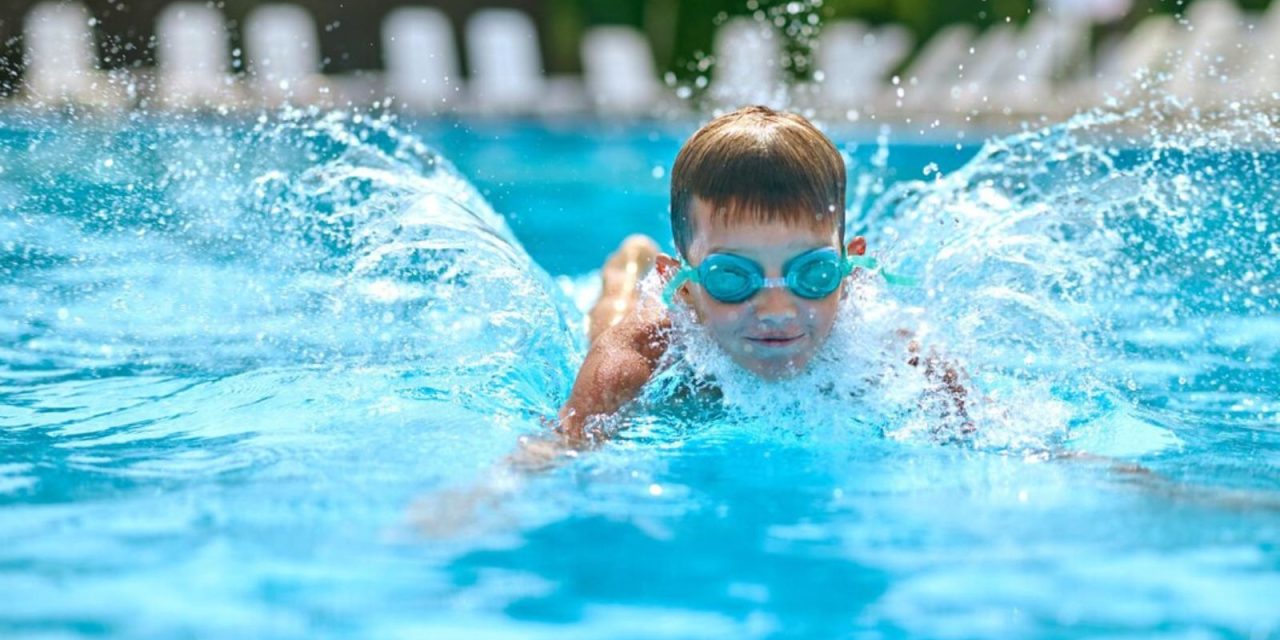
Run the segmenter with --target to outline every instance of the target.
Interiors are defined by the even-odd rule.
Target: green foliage
[[[982,26],[1008,21],[1018,23],[1024,22],[1032,8],[1033,0],[600,0],[553,0],[552,23],[577,21],[580,27],[602,24],[622,24],[644,29],[654,44],[655,57],[660,67],[672,72],[682,81],[688,81],[704,72],[708,66],[703,59],[712,52],[715,29],[730,17],[749,16],[775,24],[789,54],[785,67],[793,77],[803,78],[809,74],[807,55],[817,31],[809,28],[811,13],[819,21],[848,18],[861,20],[870,24],[898,23],[910,28],[920,43],[948,24],[966,22]]]

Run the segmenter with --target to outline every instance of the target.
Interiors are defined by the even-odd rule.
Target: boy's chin
[[[797,357],[773,359],[743,358],[737,360],[738,365],[765,381],[780,381],[795,377],[805,370],[809,357]]]

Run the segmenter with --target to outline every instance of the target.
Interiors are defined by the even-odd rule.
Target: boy
[[[559,417],[558,438],[521,437],[519,445],[486,483],[436,494],[416,506],[414,519],[424,535],[449,536],[473,524],[478,508],[496,508],[504,497],[512,495],[522,473],[544,470],[607,434],[591,427],[595,419],[613,414],[637,395],[653,374],[669,344],[671,323],[666,306],[641,303],[637,284],[652,267],[665,282],[665,303],[686,305],[715,342],[737,365],[768,382],[798,374],[829,337],[852,265],[871,266],[863,237],[843,238],[846,171],[838,150],[813,125],[800,116],[756,106],[718,117],[695,133],[680,150],[671,174],[671,222],[679,259],[659,254],[653,241],[643,236],[629,237],[603,267],[603,294],[589,316],[590,348]],[[933,357],[921,358],[912,340],[902,356],[911,366],[923,366],[947,417],[960,418],[962,436],[973,430],[965,406],[966,391],[954,370]]]
[[[573,443],[597,436],[588,427],[593,418],[609,415],[637,396],[668,347],[670,318],[660,305],[638,305],[636,284],[653,263],[667,286],[667,303],[687,305],[717,345],[738,365],[768,382],[800,373],[830,334],[852,265],[875,264],[865,258],[865,238],[844,239],[845,165],[836,147],[808,121],[797,115],[753,105],[720,117],[698,130],[680,150],[671,173],[671,225],[679,258],[658,254],[652,241],[642,236],[629,237],[605,266],[603,295],[590,315],[591,346],[559,417],[559,433]],[[946,392],[955,414],[965,419],[965,390],[954,371],[931,358],[925,360],[926,374]],[[903,357],[918,366],[917,347],[912,343]]]

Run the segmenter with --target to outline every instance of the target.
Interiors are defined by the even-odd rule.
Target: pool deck
[[[336,74],[326,73],[314,17],[297,4],[260,5],[243,21],[243,47],[230,48],[232,25],[218,8],[195,2],[171,2],[156,20],[155,65],[121,69],[100,59],[91,9],[77,2],[39,2],[24,18],[25,69],[11,96],[0,98],[0,109],[104,114],[136,112],[255,114],[287,107],[397,111],[414,117],[639,120],[687,120],[751,103],[790,109],[829,124],[983,134],[1000,134],[1040,128],[1098,108],[1115,113],[1153,104],[1187,105],[1205,112],[1277,112],[1280,105],[1280,2],[1264,13],[1244,11],[1231,0],[1199,0],[1179,16],[1151,15],[1105,42],[1095,42],[1088,18],[1042,9],[1021,25],[999,24],[980,31],[967,24],[953,24],[921,43],[899,25],[874,26],[855,19],[832,20],[814,37],[811,81],[786,81],[780,41],[770,23],[734,17],[718,27],[709,62],[695,78],[679,79],[654,67],[651,46],[640,30],[618,25],[589,27],[581,41],[582,74],[547,74],[536,23],[528,13],[515,9],[479,8],[456,33],[446,14],[428,7],[404,8],[382,18],[382,68]],[[466,50],[465,70],[457,53]]]

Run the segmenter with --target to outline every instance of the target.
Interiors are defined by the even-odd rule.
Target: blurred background
[[[566,0],[434,0],[332,0],[177,2],[162,0],[89,0],[78,2],[7,0],[0,9],[0,96],[40,106],[71,103],[109,107],[232,108],[284,104],[361,105],[393,97],[396,107],[428,115],[461,112],[546,115],[596,112],[614,116],[657,116],[755,101],[857,119],[931,117],[971,119],[1058,115],[1132,95],[1134,88],[1209,102],[1250,98],[1273,99],[1280,85],[1280,9],[1271,11],[1268,0]],[[1212,81],[1234,85],[1226,95]],[[1258,78],[1241,87],[1230,79]]]

